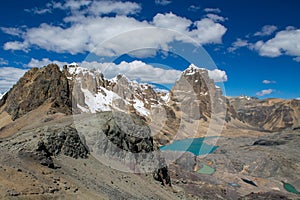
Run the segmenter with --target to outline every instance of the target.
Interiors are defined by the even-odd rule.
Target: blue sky
[[[126,69],[141,76],[141,81],[156,82],[144,74],[153,72],[162,83],[167,84],[178,70],[183,70],[191,63],[205,67],[213,71],[212,76],[219,84],[223,84],[228,96],[248,95],[263,98],[275,97],[286,98],[300,98],[300,14],[299,10],[300,4],[299,0],[274,0],[270,1],[248,0],[239,1],[231,0],[207,0],[199,1],[163,0],[131,1],[77,1],[73,0],[59,1],[28,0],[20,1],[11,0],[1,4],[0,37],[0,93],[4,92],[27,70],[32,67],[40,67],[53,61],[61,65],[75,61],[87,65],[92,63],[96,67],[98,62],[115,62],[116,71]],[[161,67],[166,71],[152,70],[151,66],[156,67]],[[140,67],[140,73],[136,73],[136,67]],[[137,78],[128,72],[129,76]],[[160,28],[168,29],[163,32]],[[165,52],[171,52],[166,56]]]

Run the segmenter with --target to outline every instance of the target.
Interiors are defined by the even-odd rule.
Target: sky
[[[63,1],[27,0],[20,1],[12,0],[3,2],[0,8],[0,93],[4,93],[28,70],[33,67],[41,67],[52,62],[62,65],[75,62],[84,67],[93,67],[101,69],[106,77],[113,76],[119,73],[123,73],[131,79],[156,84],[171,85],[181,72],[191,64],[208,69],[210,77],[224,89],[224,93],[228,96],[246,95],[261,98],[300,98],[300,11],[300,0],[245,0],[241,1],[231,0],[184,0],[161,0],[111,1],[67,0]]]

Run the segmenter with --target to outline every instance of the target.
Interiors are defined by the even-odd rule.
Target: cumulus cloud
[[[226,82],[228,79],[226,72],[218,69],[213,69],[215,70],[208,70],[208,74],[210,78],[214,80],[216,82]]]
[[[300,40],[300,29],[287,29],[276,33],[275,37],[265,42],[263,41],[259,41],[254,44],[254,49],[258,51],[261,56],[273,57],[277,57],[283,55],[293,56],[295,61],[300,61],[300,46],[298,45]]]
[[[257,96],[263,96],[268,95],[276,91],[272,89],[264,89],[266,90],[262,90],[256,93]]]
[[[262,27],[261,31],[255,33],[254,36],[268,36],[275,32],[277,29],[277,27],[273,25],[266,25]]]
[[[266,41],[261,40],[253,42],[249,42],[248,40],[244,40],[239,38],[234,42],[232,44],[228,49],[229,52],[233,52],[242,47],[246,47],[251,50],[258,52],[260,56],[271,57],[271,58],[278,57],[283,55],[292,56],[294,61],[300,62],[300,46],[298,45],[300,40],[300,29],[297,29],[294,27],[289,26],[284,30],[277,32],[274,37]],[[268,25],[263,28],[261,32],[258,32],[253,35],[261,36],[265,35],[269,35],[275,31],[278,27]]]
[[[0,67],[0,93],[2,93],[7,92],[9,88],[10,88],[18,81],[20,77],[22,77],[27,70],[23,69],[16,68],[12,67]]]
[[[89,67],[93,66],[93,68],[100,69],[107,78],[112,78],[118,75],[119,74],[123,74],[128,78],[131,80],[136,80],[140,82],[150,82],[162,84],[171,84],[175,82],[179,77],[182,72],[178,70],[170,69],[164,69],[155,67],[151,65],[149,65],[141,61],[137,61],[127,62],[124,61],[119,64],[111,63],[85,62],[87,61],[85,61],[80,64],[83,67]]]
[[[218,8],[205,8],[204,11],[206,12],[219,13],[222,11]]]
[[[183,17],[178,16],[172,13],[158,14],[154,16],[152,21],[140,21],[127,15],[137,13],[141,9],[140,5],[135,3],[129,2],[101,1],[78,1],[68,0],[65,4],[57,3],[51,5],[59,9],[71,10],[70,15],[62,19],[69,25],[61,26],[56,26],[44,23],[37,27],[29,28],[22,34],[22,41],[10,41],[4,44],[4,50],[18,50],[29,51],[32,47],[36,47],[59,53],[69,53],[73,54],[89,52],[93,52],[100,56],[112,56],[124,52],[126,48],[132,50],[137,48],[141,49],[146,47],[168,49],[170,43],[174,41],[189,42],[186,38],[190,37],[199,44],[222,43],[222,38],[228,29],[214,19],[207,17],[197,21],[192,21]],[[111,13],[115,13],[118,15],[110,17],[101,15]],[[161,28],[175,30],[174,32],[160,29]],[[186,36],[184,38],[180,34]],[[108,40],[112,39],[117,41]]]
[[[275,84],[276,82],[277,81],[269,80],[263,80],[262,83],[267,84]]]
[[[169,4],[173,2],[170,0],[155,0],[155,4],[159,5],[163,5],[164,6]]]

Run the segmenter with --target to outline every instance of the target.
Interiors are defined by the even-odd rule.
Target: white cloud
[[[200,6],[192,5],[187,9],[190,11],[196,12],[197,11],[201,9],[201,7]]]
[[[300,56],[298,57],[293,58],[294,61],[299,62],[300,62]]]
[[[159,5],[163,5],[164,6],[169,4],[173,2],[170,0],[155,0],[155,4]]]
[[[140,12],[141,8],[139,4],[131,2],[123,2],[105,1],[92,1],[92,2],[86,11],[90,14],[97,16],[99,16],[103,14],[115,13],[119,15],[126,15],[135,14],[139,12]]]
[[[11,27],[9,28],[5,27],[1,27],[1,29],[0,27],[1,31],[7,34],[20,37],[22,35],[23,31],[19,28]]]
[[[35,14],[40,15],[48,13],[51,13],[52,12],[51,9],[47,8],[40,8],[34,7],[36,8],[28,9],[23,10],[26,12]]]
[[[206,18],[203,19],[194,23],[196,25],[197,29],[191,31],[190,36],[201,44],[214,43],[222,43],[222,36],[226,33],[227,29],[222,25],[213,21],[213,20]]]
[[[216,82],[226,82],[228,79],[226,72],[218,69],[213,69],[215,70],[208,70],[208,74],[210,78],[214,80]]]
[[[259,41],[254,44],[254,49],[258,51],[261,56],[273,57],[277,57],[283,55],[293,56],[295,61],[299,61],[300,53],[300,45],[298,45],[300,41],[300,29],[290,29],[290,28],[283,31],[278,32],[275,36],[275,37],[265,42],[263,41]]]
[[[297,98],[296,99],[296,100],[300,100],[300,97],[299,97]]]
[[[210,14],[205,15],[210,19],[211,19],[216,22],[220,22],[218,21],[223,22],[227,19],[223,17],[218,15],[209,13]]]
[[[255,33],[254,36],[268,36],[275,32],[277,29],[277,27],[273,25],[266,25],[262,27],[261,31]]]
[[[137,80],[141,82],[150,82],[162,84],[172,84],[178,79],[182,72],[178,70],[170,69],[167,70],[165,69],[154,67],[143,62],[139,61],[135,60],[137,61],[129,62],[129,63],[124,61],[119,64],[109,63],[87,62],[85,61],[80,64],[80,66],[85,67],[100,69],[107,78],[112,78],[118,75],[118,74],[122,74],[124,75],[131,80]]]
[[[6,92],[10,88],[18,81],[20,77],[22,77],[27,70],[23,69],[16,68],[12,67],[0,67],[0,92],[2,93]]]
[[[172,28],[172,29],[177,31],[183,33],[187,32],[188,27],[192,24],[192,21],[186,18],[180,17],[172,13],[168,13],[166,14],[157,14],[153,19],[152,24],[157,27],[162,28]]]
[[[69,0],[64,4],[55,4],[56,8],[72,10],[70,15],[63,19],[69,26],[56,26],[44,23],[37,27],[29,28],[22,34],[23,41],[11,41],[4,44],[4,50],[20,50],[27,51],[34,46],[50,51],[61,53],[69,53],[73,54],[89,52],[93,52],[101,56],[112,56],[123,52],[126,50],[140,49],[145,47],[169,49],[169,43],[174,41],[189,42],[186,38],[190,37],[199,44],[222,43],[222,38],[227,30],[223,25],[207,17],[197,21],[192,21],[183,17],[178,16],[172,13],[160,14],[155,15],[152,21],[140,21],[132,17],[126,15],[133,14],[139,11],[140,5],[131,2],[93,1],[77,1]],[[112,17],[100,16],[101,13],[116,13],[119,15]],[[159,28],[171,29],[176,31],[163,30]],[[112,38],[119,41],[108,40]],[[193,26],[192,31],[188,28]]]
[[[53,63],[57,64],[61,69],[63,66],[69,64],[66,62],[61,62],[56,60],[52,61],[47,58],[43,58],[42,60],[39,60],[32,58],[30,62],[26,65],[31,68],[37,67],[35,68],[40,68],[44,66],[48,66],[46,65]]]
[[[12,41],[14,42],[7,42],[5,43],[3,48],[5,49],[3,50],[21,50],[25,52],[28,52],[29,45],[27,41],[22,42],[16,41]]]
[[[219,13],[222,11],[218,8],[205,8],[204,11],[206,12]]]
[[[2,58],[0,58],[0,65],[7,65],[8,63],[8,61]]]
[[[266,41],[260,40],[255,42],[251,42],[238,38],[228,49],[229,52],[233,52],[238,49],[242,47],[246,47],[250,49],[258,52],[260,56],[271,57],[271,58],[278,57],[282,55],[292,56],[294,61],[300,62],[300,45],[298,45],[300,41],[300,29],[296,29],[295,27],[288,26],[285,30],[277,32],[274,37]],[[275,26],[264,26],[269,28],[263,28],[262,32],[255,34],[258,35],[266,35],[270,34],[275,31]]]
[[[261,90],[261,91],[256,93],[257,96],[263,96],[268,95],[276,91],[272,89],[264,89],[266,90]]]
[[[248,47],[249,45],[248,41],[246,40],[244,40],[239,38],[234,42],[232,43],[231,47],[228,48],[229,53],[230,52],[233,52],[242,47]]]
[[[275,84],[276,82],[277,81],[269,80],[263,80],[262,83],[267,84]]]

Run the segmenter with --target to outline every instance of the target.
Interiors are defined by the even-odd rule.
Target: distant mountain
[[[275,99],[267,99],[259,100],[261,99],[251,98],[238,97],[236,98],[229,98],[229,103],[234,109],[234,114],[232,111],[230,114],[239,120],[252,126],[263,130],[274,131],[278,131],[288,129],[298,129],[300,126],[300,101],[295,99],[291,100]]]

